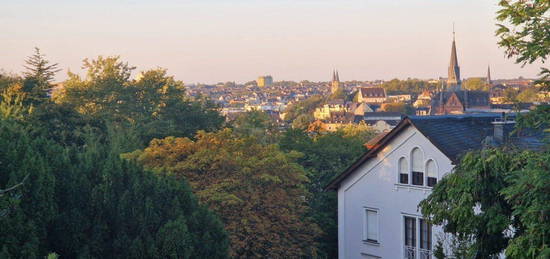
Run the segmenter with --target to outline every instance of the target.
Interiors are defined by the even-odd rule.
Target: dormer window
[[[408,165],[407,161],[405,157],[401,157],[399,160],[398,166],[399,168],[399,183],[402,184],[409,184],[409,176]]]
[[[426,165],[427,181],[427,186],[433,187],[437,182],[437,175],[438,175],[436,166],[434,161],[430,159],[427,163]]]
[[[412,185],[420,185],[420,186],[424,185],[424,177],[423,160],[423,156],[422,151],[418,148],[414,148],[412,151],[411,155],[412,167]]]

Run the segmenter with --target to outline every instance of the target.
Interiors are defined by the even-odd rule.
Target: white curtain
[[[423,156],[422,152],[419,148],[415,148],[412,152],[412,159],[411,157],[412,163],[412,171],[419,172],[424,172],[423,165]]]
[[[433,160],[429,160],[426,165],[427,176],[437,178],[437,172],[435,162]]]

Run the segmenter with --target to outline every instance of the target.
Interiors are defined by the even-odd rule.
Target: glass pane
[[[423,185],[424,183],[424,174],[421,172],[417,172],[413,171],[412,174],[413,177],[412,182],[413,185]]]
[[[409,183],[408,178],[409,175],[407,174],[400,174],[400,183],[403,184],[407,184]]]
[[[431,250],[432,235],[431,228],[431,224],[429,224],[423,219],[419,219],[420,229],[420,248],[422,249]]]
[[[415,247],[416,245],[416,219],[411,217],[405,217],[405,245]]]
[[[378,222],[377,215],[377,211],[367,210],[367,240],[377,241],[378,239],[378,229],[377,222]]]

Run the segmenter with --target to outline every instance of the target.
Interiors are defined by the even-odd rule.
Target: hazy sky
[[[497,0],[197,0],[191,1],[177,0],[64,0],[0,0],[0,67],[9,72],[21,72],[24,58],[32,53],[34,45],[40,47],[50,60],[57,62],[65,70],[58,75],[58,80],[65,79],[67,69],[79,73],[83,58],[101,55],[119,55],[140,71],[157,67],[167,68],[169,72],[187,83],[197,82],[210,83],[222,81],[234,81],[241,82],[253,80],[259,75],[272,74],[275,80],[296,80],[329,81],[333,68],[339,69],[341,80],[366,80],[400,78],[434,78],[446,76],[452,37],[452,22],[456,23],[456,38],[462,77],[484,76],[490,62],[493,78],[535,77],[538,71],[538,64],[524,67],[504,58],[503,50],[496,45],[497,39],[494,35]]]

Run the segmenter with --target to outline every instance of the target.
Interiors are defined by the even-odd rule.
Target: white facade
[[[417,254],[414,258],[434,258],[432,257],[423,257],[420,251],[420,221],[422,217],[418,207],[419,202],[426,198],[431,192],[431,187],[427,186],[428,178],[428,172],[439,179],[453,169],[452,162],[418,130],[412,125],[401,131],[374,157],[369,159],[341,182],[338,189],[338,222],[339,258],[406,258],[405,239],[405,217],[414,217],[415,231],[415,249],[409,246],[409,252]],[[412,172],[413,166],[418,170],[423,170],[423,185],[411,185],[413,177]],[[437,241],[438,233],[442,232],[440,227],[433,225],[431,232],[431,252]],[[399,175],[400,171],[408,173],[408,184],[401,184]],[[413,164],[412,153],[414,149],[418,149],[416,161],[422,161],[421,165]],[[420,178],[416,173],[417,184]],[[409,219],[410,227],[413,221]],[[411,233],[410,228],[407,233]]]

